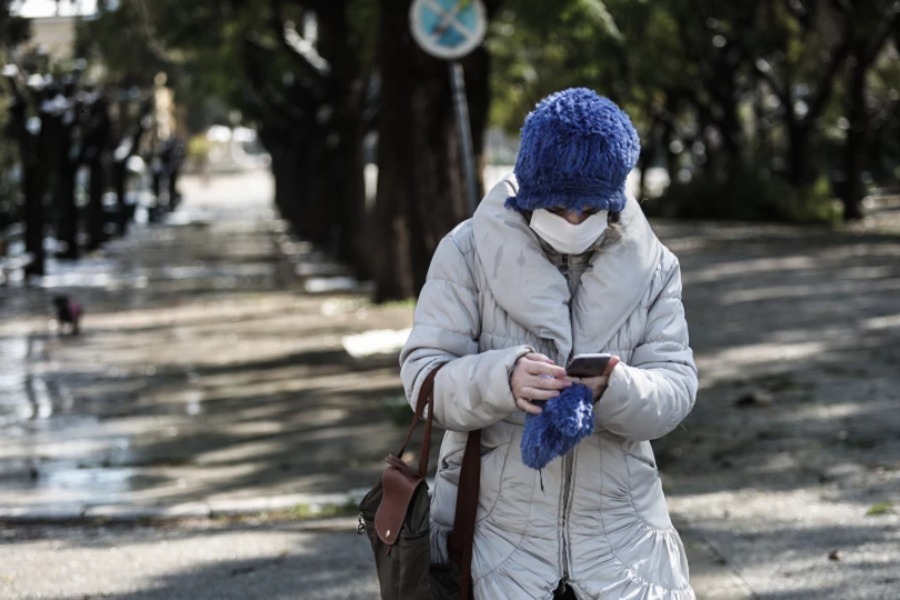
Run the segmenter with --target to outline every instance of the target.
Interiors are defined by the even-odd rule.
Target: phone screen
[[[603,374],[611,358],[611,354],[599,353],[594,354],[579,354],[572,358],[566,369],[567,375],[574,377],[590,377],[599,376]]]

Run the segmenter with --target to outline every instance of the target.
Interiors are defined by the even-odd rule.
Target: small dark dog
[[[56,308],[57,319],[61,332],[67,325],[71,334],[76,335],[80,333],[80,321],[83,311],[81,304],[73,299],[71,299],[67,296],[55,296],[52,301]]]

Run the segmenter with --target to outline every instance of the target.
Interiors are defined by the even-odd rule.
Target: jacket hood
[[[594,252],[574,298],[570,296],[565,276],[548,260],[542,249],[538,238],[520,212],[505,207],[507,200],[516,195],[518,186],[514,175],[510,174],[490,190],[473,215],[473,231],[477,256],[488,276],[490,288],[499,305],[515,320],[541,338],[553,340],[559,355],[557,361],[564,362],[574,353],[601,351],[640,300],[651,280],[659,261],[662,248],[634,197],[630,193],[620,218],[621,240]]]

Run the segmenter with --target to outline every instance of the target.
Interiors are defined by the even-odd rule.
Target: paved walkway
[[[291,507],[363,486],[396,434],[383,405],[401,394],[394,355],[355,360],[341,348],[344,337],[376,328],[399,329],[410,325],[409,306],[369,307],[361,291],[327,292],[349,286],[341,266],[329,262],[308,247],[284,240],[269,208],[270,182],[262,175],[218,179],[210,189],[185,181],[186,203],[167,224],[138,227],[100,256],[75,265],[54,265],[42,289],[2,289],[0,311],[10,314],[0,327],[0,417],[4,433],[0,449],[0,516],[25,518],[199,516]],[[84,332],[79,336],[60,335],[48,325],[51,295],[67,292],[85,305]]]
[[[391,420],[406,420],[394,353],[351,357],[366,341],[384,342],[411,323],[411,304],[372,307],[342,269],[304,245],[289,241],[270,211],[271,182],[259,173],[214,180],[210,187],[185,179],[185,204],[166,224],[141,226],[97,256],[71,266],[53,264],[41,288],[0,288],[0,598],[371,598],[375,592],[370,556],[347,506],[375,476],[402,431]],[[900,598],[900,436],[897,352],[900,330],[900,235],[881,232],[830,232],[790,228],[660,224],[659,234],[683,259],[687,311],[703,380],[698,406],[683,428],[656,444],[669,502],[690,554],[693,580],[700,598]],[[60,336],[49,323],[51,295],[68,292],[87,306],[83,335]],[[164,518],[163,524],[147,526],[145,518]],[[310,522],[312,515],[346,515]]]

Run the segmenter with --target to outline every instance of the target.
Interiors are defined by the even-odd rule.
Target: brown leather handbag
[[[480,478],[480,430],[469,433],[461,470],[454,525],[448,541],[449,564],[431,564],[430,549],[430,501],[425,477],[427,472],[432,426],[433,384],[440,366],[430,371],[422,385],[414,416],[405,440],[398,452],[387,457],[388,466],[379,481],[359,503],[360,519],[359,533],[367,533],[374,553],[382,600],[470,599],[472,595],[471,576],[472,547]],[[400,460],[427,405],[428,409],[417,470]]]

